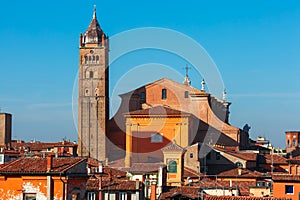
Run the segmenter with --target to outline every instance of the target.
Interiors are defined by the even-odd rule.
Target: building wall
[[[12,115],[10,114],[4,113],[0,113],[0,146],[4,146],[9,143],[11,142],[12,132]]]
[[[86,179],[82,178],[73,179],[68,181],[65,177],[55,176],[51,176],[51,182],[50,187],[47,181],[47,176],[30,176],[14,175],[16,176],[10,175],[12,176],[0,176],[0,186],[1,184],[0,193],[0,199],[7,199],[22,200],[24,194],[36,194],[36,200],[46,200],[48,195],[47,191],[48,187],[51,192],[51,196],[54,200],[58,200],[63,199],[64,196],[70,199],[74,191],[80,192],[79,197],[83,198],[85,194],[85,185]]]
[[[189,117],[164,117],[150,117],[145,118],[132,116],[131,118],[126,118],[126,162],[128,166],[130,162],[146,162],[145,159],[150,156],[156,157],[162,161],[163,157],[161,149],[169,144],[174,140],[177,144],[182,147],[186,147],[192,142],[189,139]],[[152,141],[151,139],[155,134],[159,134],[157,136],[161,137],[162,141]],[[145,156],[141,155],[144,154]]]
[[[295,150],[299,147],[299,142],[300,132],[296,131],[288,131],[284,134],[286,134],[286,152],[289,153],[290,153]]]
[[[187,167],[197,172],[200,172],[200,165],[198,153],[199,149],[198,143],[187,148],[185,153],[184,156],[184,167]]]
[[[270,196],[271,190],[270,192],[270,188],[262,187],[251,187],[250,190],[250,194],[256,197]]]
[[[108,79],[108,44],[103,45],[99,44],[94,44],[92,45],[80,47],[79,74],[79,91],[78,114],[78,150],[80,156],[88,156],[103,161],[106,159],[106,144],[107,126],[109,114]],[[90,57],[99,57],[99,60],[85,62],[85,56]]]
[[[300,183],[298,182],[273,182],[273,196],[276,197],[282,197],[291,198],[293,200],[297,200],[300,198],[298,198],[300,194]],[[290,186],[294,186],[294,193],[292,194],[286,194],[285,190],[287,185]]]

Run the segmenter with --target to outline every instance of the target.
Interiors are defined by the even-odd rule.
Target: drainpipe
[[[66,190],[65,183],[63,179],[62,178],[62,173],[60,173],[60,181],[63,183],[62,188],[62,196],[63,200],[67,200],[66,193],[67,195]]]

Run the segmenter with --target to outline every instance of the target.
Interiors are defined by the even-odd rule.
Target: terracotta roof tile
[[[123,170],[124,170],[135,173],[141,173],[152,172],[156,172],[158,171],[160,167],[164,167],[167,166],[163,163],[133,163],[131,167],[129,168],[123,168]]]
[[[261,197],[245,196],[214,196],[206,195],[205,198],[205,200],[291,200],[291,198],[287,198],[273,197]]]
[[[167,191],[162,193],[159,199],[161,199],[159,200],[169,199],[178,195],[181,195],[187,197],[191,199],[195,199],[199,197],[198,194],[199,188],[197,187],[184,186],[180,187],[176,187],[172,188]]]
[[[200,173],[196,172],[196,171],[186,167],[184,167],[184,175],[183,176],[185,177],[198,178],[202,175]]]
[[[283,174],[273,174],[272,179],[274,181],[287,181],[296,182],[300,182],[300,175]]]
[[[21,158],[16,160],[9,163],[0,169],[0,173],[19,173],[23,174],[32,173],[46,173],[47,171],[47,158]],[[67,170],[74,165],[75,165],[86,160],[83,158],[76,158],[70,157],[72,158],[53,158],[53,162],[51,171],[50,172],[54,173],[59,172],[63,172]]]
[[[225,153],[227,153],[238,158],[249,161],[256,161],[257,155],[256,153],[244,152],[234,151],[234,147],[227,147],[229,148],[225,147],[224,148],[222,147],[214,146],[213,149],[221,151]]]
[[[268,154],[264,156],[266,158],[266,162],[267,164],[271,164],[272,162],[272,158],[273,160],[273,164],[288,164],[287,161],[288,160],[284,157],[279,155],[273,155],[273,156]]]
[[[236,176],[241,177],[259,177],[263,176],[263,173],[256,171],[252,171],[248,169],[240,168],[241,169],[237,168],[236,168],[222,172],[218,174],[218,177],[238,177]],[[241,174],[239,176],[239,170],[241,170]]]
[[[102,190],[106,190],[127,191],[132,191],[140,190],[142,187],[142,182],[138,181],[138,185],[137,186],[137,181],[121,180],[115,179],[110,180],[112,181],[106,180],[102,180]],[[95,176],[94,177],[90,177],[87,182],[87,189],[88,191],[95,190],[99,190],[99,186],[100,178]]]

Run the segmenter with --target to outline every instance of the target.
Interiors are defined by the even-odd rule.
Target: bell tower
[[[98,22],[96,14],[96,8],[95,6],[92,20],[88,28],[84,34],[80,34],[79,59],[79,73],[78,116],[78,152],[79,156],[87,156],[103,161],[106,159],[106,143],[107,127],[109,115],[109,103],[108,88],[109,84],[108,79],[108,60],[109,42],[108,38],[102,30]]]

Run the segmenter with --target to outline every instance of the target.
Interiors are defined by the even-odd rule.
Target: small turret
[[[201,91],[205,92],[205,83],[204,79],[202,79],[201,86]]]

